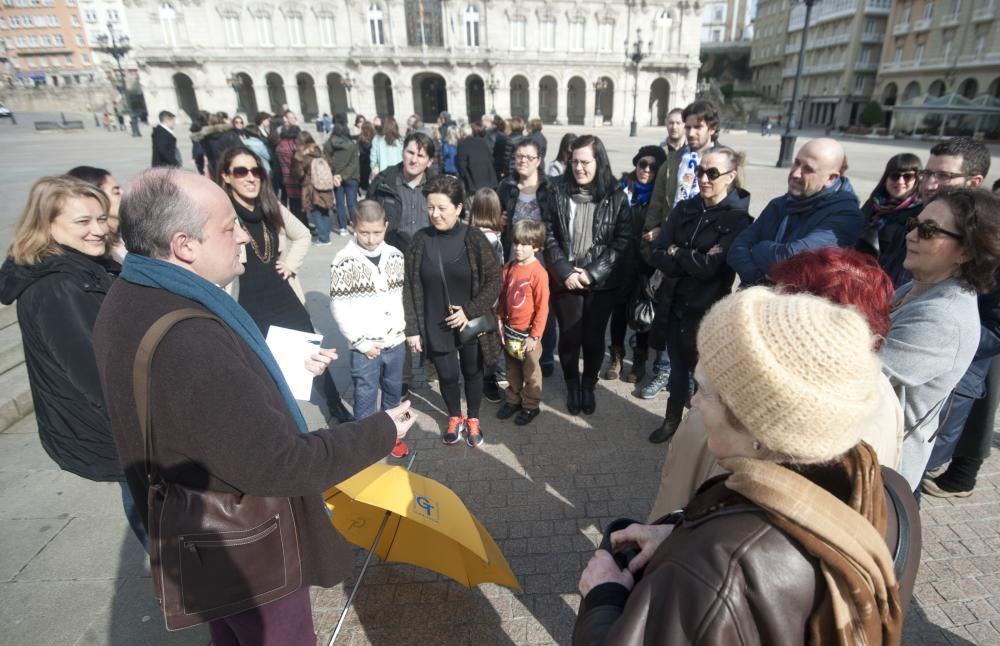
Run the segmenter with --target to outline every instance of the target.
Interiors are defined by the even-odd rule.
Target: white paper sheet
[[[307,333],[272,325],[268,330],[266,341],[279,366],[294,397],[298,400],[309,401],[312,389],[314,375],[306,369],[305,362],[309,356],[316,353],[321,348],[322,335],[313,333]]]

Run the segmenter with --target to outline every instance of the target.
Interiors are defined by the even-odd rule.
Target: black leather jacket
[[[596,205],[593,219],[592,246],[589,252],[571,263],[570,198],[571,188],[564,177],[549,179],[549,189],[542,207],[542,216],[547,226],[545,249],[545,261],[556,290],[565,290],[564,282],[573,272],[575,266],[584,267],[592,278],[591,291],[617,289],[623,284],[625,270],[624,263],[625,256],[632,247],[632,220],[631,209],[626,193],[618,186]]]

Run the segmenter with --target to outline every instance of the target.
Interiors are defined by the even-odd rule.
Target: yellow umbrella
[[[435,571],[469,587],[490,581],[520,591],[520,585],[493,539],[452,490],[436,481],[414,473],[401,466],[375,464],[327,491],[324,496],[331,513],[331,522],[349,542],[370,550],[330,643],[336,638],[373,553],[388,562],[404,562]]]

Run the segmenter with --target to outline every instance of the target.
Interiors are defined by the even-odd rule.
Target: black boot
[[[591,415],[595,413],[596,409],[596,399],[595,395],[596,379],[585,379],[581,387],[580,406],[583,413],[587,415]]]
[[[621,373],[623,366],[623,362],[625,354],[624,347],[613,345],[610,348],[610,355],[609,366],[603,378],[607,380],[617,380]]]
[[[329,425],[332,420],[336,420],[337,423],[343,423],[355,421],[355,419],[351,412],[347,410],[341,398],[338,388],[329,371],[325,371],[323,375],[316,379],[322,379],[322,387],[329,411],[329,418],[327,421]]]
[[[648,357],[648,350],[635,350],[633,356],[633,361],[631,369],[624,379],[625,382],[634,384],[642,382],[646,374],[646,364]]]
[[[578,415],[581,410],[581,390],[579,378],[566,380],[567,398],[567,411],[572,415]]]
[[[648,439],[652,443],[662,443],[672,438],[679,426],[683,415],[683,405],[677,405],[671,406],[669,403],[667,409],[663,423],[651,433]]]

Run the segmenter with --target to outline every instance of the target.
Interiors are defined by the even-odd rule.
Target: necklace
[[[272,255],[272,241],[265,223],[261,221],[261,228],[264,240],[264,254],[262,255],[255,239],[244,224],[240,221],[240,225],[247,234],[249,238],[250,245],[254,254],[261,262],[266,264],[270,262]]]

